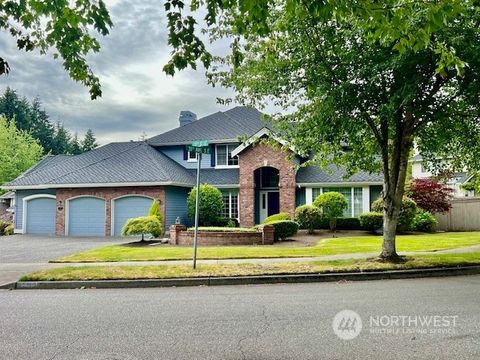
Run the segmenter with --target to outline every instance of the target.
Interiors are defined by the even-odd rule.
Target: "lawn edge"
[[[188,286],[244,285],[263,284],[290,283],[327,282],[356,281],[421,278],[469,275],[480,274],[480,265],[470,265],[472,266],[430,268],[416,269],[358,272],[320,274],[316,273],[306,273],[274,275],[258,275],[223,277],[203,277],[129,280],[93,280],[71,281],[21,281],[5,285],[4,288],[21,290],[44,289],[71,289],[88,288],[92,289],[125,288],[183,287]]]

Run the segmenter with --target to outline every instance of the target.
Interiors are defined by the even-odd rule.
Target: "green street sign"
[[[209,145],[208,140],[195,140],[197,141],[193,141],[192,144],[187,146],[187,150],[191,152],[193,152],[205,154],[210,154],[210,149]]]

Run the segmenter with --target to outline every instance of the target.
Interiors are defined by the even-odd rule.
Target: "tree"
[[[160,209],[160,204],[159,200],[155,199],[152,203],[152,204],[149,210],[149,216],[154,216],[161,222],[159,223],[163,223],[163,216]]]
[[[199,191],[200,198],[199,201],[199,224],[202,226],[210,226],[217,223],[220,219],[223,207],[223,197],[221,192],[214,186],[206,184],[201,184]],[[187,199],[188,215],[193,221],[195,217],[196,188],[197,187],[193,187],[189,194]]]
[[[275,116],[272,120],[301,155],[308,156],[310,152],[316,155],[309,161],[323,165],[328,161],[346,165],[350,174],[360,170],[372,172],[382,170],[384,178],[384,237],[381,258],[394,261],[398,258],[395,241],[397,224],[404,191],[409,154],[415,141],[424,158],[434,161],[440,157],[453,156],[455,166],[480,169],[478,153],[480,133],[480,102],[478,97],[480,86],[480,45],[478,28],[480,11],[476,0],[409,1],[405,0],[345,0],[307,1],[293,0],[258,2],[219,2],[211,0],[191,3],[192,13],[184,15],[182,1],[170,0],[165,3],[168,19],[169,43],[173,48],[172,58],[163,70],[170,75],[188,66],[195,68],[198,60],[209,69],[208,78],[211,83],[231,87],[238,93],[237,100],[247,104],[265,106],[269,101],[289,111],[286,116]],[[200,11],[205,12],[205,21],[212,41],[224,38],[231,40],[231,52],[225,57],[214,57],[196,33],[195,17]]]
[[[107,8],[102,0],[83,0],[74,2],[60,1],[0,1],[0,28],[11,34],[17,41],[17,46],[19,50],[31,51],[37,49],[42,54],[53,53],[54,58],[61,57],[63,61],[63,66],[72,79],[88,87],[92,100],[101,95],[101,90],[98,78],[87,64],[86,57],[90,52],[97,52],[101,49],[99,42],[93,35],[93,30],[103,36],[107,35],[112,24]],[[7,59],[0,57],[0,76],[16,69],[10,69]]]
[[[142,236],[141,241],[144,241],[144,234],[150,234],[154,237],[160,236],[163,231],[162,224],[156,216],[144,216],[142,217],[132,218],[127,220],[126,224],[122,227],[122,236],[140,235]]]
[[[29,130],[31,126],[30,105],[26,99],[18,96],[17,92],[9,87],[7,87],[4,93],[0,98],[0,114],[2,114],[9,120],[15,119],[15,122],[18,129],[23,130]]]
[[[319,208],[315,206],[309,205],[303,205],[296,208],[295,213],[295,220],[299,225],[300,229],[307,229],[309,234],[313,234],[315,229],[319,227],[322,218],[322,214]]]
[[[55,154],[66,154],[69,152],[70,146],[71,136],[69,132],[65,129],[64,125],[59,122],[57,122],[55,129],[55,133],[53,141]]]
[[[43,149],[32,136],[25,132],[16,128],[14,121],[7,122],[5,116],[0,116],[0,184],[10,181],[14,179],[27,170],[40,160],[43,154]]]
[[[82,152],[84,152],[92,150],[98,146],[96,139],[92,130],[90,129],[88,129],[83,140],[82,139],[81,146]]]
[[[341,217],[348,206],[347,200],[343,194],[336,192],[328,192],[320,195],[316,198],[313,205],[321,209],[323,214],[329,219],[330,230],[335,231],[336,227],[337,218]]]
[[[407,193],[410,198],[415,201],[418,207],[433,214],[438,213],[445,213],[449,211],[451,207],[451,201],[453,197],[453,189],[452,189],[432,178],[417,178],[412,180],[407,189]]]
[[[39,98],[35,98],[32,103],[30,107],[30,115],[31,121],[30,132],[33,137],[38,140],[41,145],[46,153],[51,153],[54,149],[54,133],[55,131],[52,123],[50,122],[48,114],[42,108],[41,102]]]
[[[81,154],[82,150],[80,146],[77,133],[75,133],[73,137],[71,139],[69,143],[68,150],[68,154],[75,155]]]

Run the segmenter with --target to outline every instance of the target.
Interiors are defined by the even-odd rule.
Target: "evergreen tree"
[[[76,133],[75,133],[70,142],[69,145],[68,153],[72,155],[77,155],[81,153],[83,153],[82,152],[78,138],[78,134]]]
[[[41,108],[42,106],[40,100],[37,98],[35,98],[32,103],[30,108],[31,124],[30,132],[33,137],[38,140],[44,149],[46,153],[54,152],[54,139],[55,131],[53,126],[49,119],[48,114]]]
[[[53,153],[56,154],[67,154],[70,148],[70,141],[71,137],[69,132],[65,129],[64,125],[59,122],[57,122],[55,130],[54,142],[54,146]]]
[[[18,129],[24,130],[28,131],[31,124],[30,111],[30,105],[26,99],[18,96],[17,92],[9,87],[8,86],[4,93],[0,98],[0,114],[4,115],[8,121],[15,119],[15,122]]]
[[[81,141],[81,146],[82,152],[84,152],[92,150],[98,146],[96,139],[92,130],[90,129],[88,129],[82,142]]]

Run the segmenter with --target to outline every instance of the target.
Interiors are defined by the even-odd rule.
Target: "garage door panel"
[[[84,197],[75,199],[69,201],[69,216],[68,235],[75,236],[105,236],[105,200],[92,197]]]
[[[39,198],[35,199],[27,200],[26,228],[26,233],[31,234],[36,234],[51,235],[55,234],[56,208],[56,200],[52,198]]]
[[[114,200],[114,229],[113,233],[116,237],[121,235],[121,229],[128,219],[141,216],[147,216],[150,208],[152,204],[153,200],[150,198],[139,196],[129,196]]]

